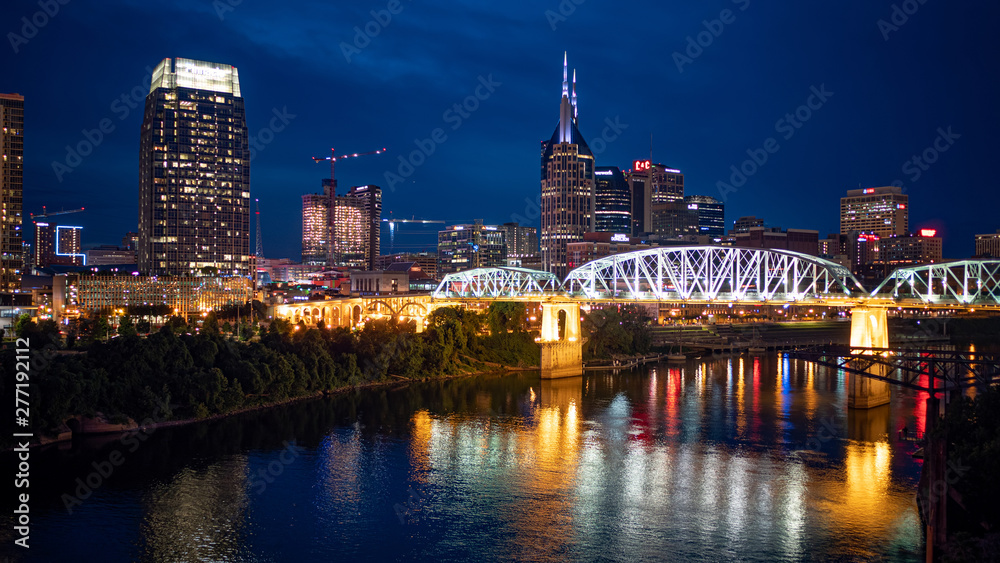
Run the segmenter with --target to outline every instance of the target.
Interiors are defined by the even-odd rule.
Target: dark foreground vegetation
[[[944,423],[937,427],[937,434],[947,440],[948,481],[955,494],[949,494],[948,518],[949,540],[944,551],[943,561],[1000,561],[1000,387],[994,385],[986,391],[978,391],[974,399],[964,397],[961,401],[948,405]]]
[[[78,340],[75,333],[62,340],[54,323],[18,322],[17,335],[29,337],[35,366],[30,370],[31,432],[52,435],[71,417],[102,414],[111,422],[200,418],[391,379],[415,379],[480,371],[489,364],[516,367],[538,366],[540,349],[526,330],[523,306],[499,303],[483,314],[456,308],[437,309],[429,318],[428,330],[417,335],[414,325],[385,320],[370,321],[362,330],[311,328],[276,320],[249,342],[225,335],[211,313],[197,332],[177,316],[149,337],[140,337],[131,320],[123,319],[114,338],[100,320]],[[14,377],[0,380],[0,394],[13,404]],[[14,367],[14,343],[7,342],[2,353],[2,365]]]

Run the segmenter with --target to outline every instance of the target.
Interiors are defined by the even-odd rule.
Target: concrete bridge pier
[[[581,327],[580,318],[580,304],[573,302],[558,302],[542,303],[542,322],[540,343],[541,349],[541,379],[551,379],[580,376],[583,374]]]
[[[868,308],[860,307],[852,310],[851,335],[850,346],[864,348],[888,348],[888,341],[887,310],[883,308]],[[868,409],[888,404],[890,400],[890,386],[889,382],[852,374],[849,378],[848,408]],[[887,366],[876,365],[869,368],[869,373],[880,376],[887,376]]]

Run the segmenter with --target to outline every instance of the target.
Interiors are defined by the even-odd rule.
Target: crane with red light
[[[354,153],[337,156],[335,152],[335,148],[331,148],[331,157],[312,157],[315,163],[330,161],[331,171],[330,179],[335,187],[335,163],[339,160],[341,160],[369,155],[383,154],[388,150],[385,148],[378,150],[359,153]]]

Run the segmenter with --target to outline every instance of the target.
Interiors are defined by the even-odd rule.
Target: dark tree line
[[[495,362],[513,366],[539,365],[539,352],[532,335],[524,329],[523,314],[505,305],[484,314],[457,308],[439,309],[430,315],[427,330],[417,335],[414,324],[385,320],[368,322],[363,330],[309,328],[277,319],[253,341],[243,342],[224,335],[214,314],[205,317],[197,333],[179,317],[173,317],[158,331],[144,338],[130,317],[123,316],[112,339],[103,316],[87,322],[85,338],[61,340],[55,323],[18,322],[17,334],[31,337],[32,346],[50,343],[87,353],[46,352],[52,356],[43,368],[31,372],[32,431],[53,434],[69,417],[103,414],[113,422],[152,418],[197,418],[393,378],[413,379],[469,372],[482,368],[482,362]],[[14,348],[9,342],[2,353],[4,365],[14,365]],[[0,394],[11,398],[12,377],[0,382]],[[493,327],[493,334],[487,334],[486,325]]]

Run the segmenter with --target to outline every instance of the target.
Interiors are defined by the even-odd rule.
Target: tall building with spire
[[[563,278],[567,272],[567,246],[569,242],[582,241],[585,233],[595,231],[595,157],[578,129],[578,112],[575,69],[571,91],[568,70],[568,56],[564,54],[563,80],[559,122],[551,138],[542,142],[541,153],[541,248],[543,269]]]

